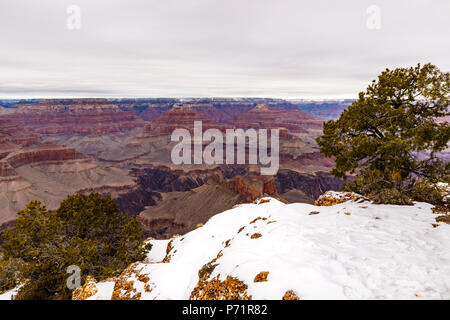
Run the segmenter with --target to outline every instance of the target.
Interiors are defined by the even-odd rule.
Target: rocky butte
[[[66,196],[82,190],[89,191],[94,191],[98,190],[116,193],[123,189],[127,190],[135,185],[132,178],[127,176],[126,171],[116,168],[102,168],[88,157],[77,150],[50,142],[44,142],[41,136],[35,133],[30,133],[24,128],[9,119],[0,119],[0,201],[2,205],[0,209],[0,230],[12,223],[16,216],[16,212],[24,208],[30,200],[40,200],[50,209],[54,209]]]
[[[157,237],[167,237],[180,232],[186,232],[216,213],[265,194],[273,194],[289,201],[304,201],[311,202],[323,191],[339,186],[340,182],[328,173],[333,164],[332,160],[324,158],[318,151],[314,138],[321,133],[321,120],[301,110],[301,104],[277,99],[242,99],[213,98],[211,99],[49,99],[7,102],[8,108],[0,107],[0,197],[6,208],[0,210],[0,223],[13,221],[16,213],[31,199],[40,200],[51,209],[56,207],[63,198],[72,193],[97,191],[112,194],[120,205],[122,212],[139,217],[149,233]],[[280,170],[269,185],[254,179],[261,168],[255,165],[213,164],[173,164],[170,155],[175,144],[169,140],[174,129],[185,129],[193,133],[195,121],[202,121],[203,130],[216,129],[222,132],[233,128],[278,129],[280,144]],[[185,206],[186,215],[175,214],[175,208],[182,211]],[[192,204],[192,211],[187,210],[186,203]],[[205,205],[205,199],[210,199],[211,205]],[[213,179],[215,175],[221,178],[217,181]],[[206,141],[201,148],[208,146]]]

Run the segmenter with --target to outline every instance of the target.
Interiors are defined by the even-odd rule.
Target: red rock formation
[[[202,103],[197,103],[186,105],[184,106],[190,108],[203,117],[211,120],[217,123],[224,124],[231,120],[232,120],[233,116],[224,112],[220,109],[214,106],[215,105],[211,102],[206,102]],[[229,108],[235,108],[233,107],[235,106],[231,107]]]
[[[228,101],[213,101],[213,105],[216,110],[220,111],[222,115],[220,119],[214,120],[217,122],[222,123],[228,123],[232,124],[233,119],[238,115],[242,114],[254,108],[257,105],[253,102],[237,101],[230,100]]]
[[[325,157],[324,155],[319,152],[312,152],[310,153],[306,153],[295,156],[291,154],[284,153],[280,154],[280,163],[285,165],[289,164],[293,164],[300,167],[305,166],[309,166],[313,165],[318,166],[331,168],[335,165],[333,159]]]
[[[0,119],[0,152],[5,150],[14,149],[17,147],[13,145],[18,145],[23,147],[28,146],[39,143],[41,139],[38,134],[32,134],[28,132],[21,126],[17,123],[12,121],[8,119]]]
[[[194,121],[202,121],[202,130],[204,131],[210,128],[216,128],[220,130],[224,130],[224,127],[220,125],[200,114],[196,112],[192,107],[177,106],[172,109],[164,113],[154,121],[150,124],[145,127],[144,131],[151,134],[153,136],[158,136],[171,135],[175,129],[185,129],[189,130],[192,135],[194,128]]]
[[[36,104],[22,105],[14,112],[2,116],[5,118],[10,119],[37,133],[44,134],[57,134],[100,135],[109,133],[122,131],[144,126],[144,121],[138,118],[131,112],[123,111],[113,104],[108,103],[106,99],[71,99],[67,100],[43,100]]]
[[[11,121],[7,119],[0,119],[0,177],[11,177],[18,176],[14,168],[9,160],[9,156],[12,154],[18,155],[24,147],[36,146],[41,140],[39,135],[29,133],[20,126]]]
[[[165,107],[153,106],[149,106],[147,110],[142,111],[139,115],[143,120],[148,121],[153,121],[163,114],[165,112],[169,110],[171,108],[169,107]]]
[[[264,196],[272,196],[276,194],[276,188],[275,181],[273,177],[262,176],[258,176],[246,177],[238,176],[233,179],[223,182],[223,185],[229,189],[239,194],[244,202],[252,202],[255,200]]]
[[[0,178],[3,177],[8,177],[17,176],[17,174],[13,167],[7,162],[5,161],[0,161]]]
[[[253,128],[257,129],[270,128],[285,128],[290,131],[296,133],[306,133],[308,129],[312,128],[316,129],[320,129],[322,125],[322,120],[313,118],[309,114],[301,112],[297,110],[275,110],[271,109],[265,105],[261,104],[247,112],[237,116],[233,119],[232,124],[237,127],[242,128]]]
[[[56,145],[52,143],[45,143],[37,147],[31,148],[26,148],[17,152],[14,152],[4,159],[6,161],[14,168],[29,164],[47,161],[61,162],[66,160],[87,159],[86,156],[75,150],[61,146]]]
[[[9,177],[18,175],[14,169],[24,165],[47,161],[61,162],[66,160],[85,159],[87,158],[78,151],[54,144],[49,142],[45,143],[41,143],[41,137],[37,134],[30,134],[24,128],[8,119],[0,119],[0,177]]]

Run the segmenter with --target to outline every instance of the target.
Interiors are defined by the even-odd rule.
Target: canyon
[[[18,114],[10,114],[0,119],[0,201],[2,205],[0,213],[0,231],[11,224],[16,216],[16,212],[23,209],[30,200],[39,200],[51,210],[56,209],[60,201],[68,195],[81,191],[98,191],[107,192],[117,195],[121,190],[132,188],[135,184],[134,180],[128,176],[126,170],[118,168],[100,166],[92,159],[75,149],[48,141],[44,138],[43,134],[59,132],[49,129],[54,127],[54,122],[48,122],[48,127],[43,126],[51,111],[41,113],[32,108],[26,110],[30,117],[24,116],[21,107]],[[64,128],[66,122],[57,124]],[[34,118],[31,114],[35,114]]]
[[[324,191],[339,188],[342,182],[329,174],[333,161],[320,154],[314,139],[321,133],[324,113],[329,108],[332,117],[346,105],[341,101],[330,103],[293,102],[277,99],[242,98],[178,99],[39,99],[4,102],[0,108],[0,197],[2,205],[0,212],[0,231],[13,224],[17,211],[22,210],[30,200],[39,200],[52,211],[68,194],[96,192],[113,195],[123,212],[138,218],[148,235],[161,239],[193,230],[216,214],[241,203],[250,203],[259,197],[270,195],[288,203],[298,201],[311,203]],[[193,132],[194,121],[202,121],[203,130],[214,128],[223,131],[236,128],[278,129],[280,133],[280,169],[275,176],[260,177],[258,165],[242,165],[188,164],[176,165],[171,161],[170,152],[175,144],[170,139],[173,130],[181,128]]]

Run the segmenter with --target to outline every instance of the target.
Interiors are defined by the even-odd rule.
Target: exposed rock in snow
[[[97,287],[97,283],[95,279],[89,276],[88,276],[83,286],[75,290],[74,291],[72,295],[72,300],[85,300],[90,297],[95,295],[98,291]]]
[[[88,299],[106,298],[123,299],[333,299],[450,299],[450,225],[436,222],[431,205],[424,203],[416,203],[412,206],[376,205],[369,202],[349,201],[331,206],[315,206],[307,204],[285,204],[272,198],[265,198],[257,203],[241,205],[212,217],[205,225],[195,230],[167,241],[149,240],[155,245],[145,262],[132,264],[114,284],[100,282],[97,286],[97,293]]]
[[[293,290],[288,290],[283,297],[283,300],[299,300],[298,296],[297,296]]]
[[[344,192],[328,191],[322,195],[315,201],[315,205],[318,206],[330,206],[341,203],[349,201],[357,201],[359,202],[368,201],[368,199],[361,195],[356,193],[350,192]]]

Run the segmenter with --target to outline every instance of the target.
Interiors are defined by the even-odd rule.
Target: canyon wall
[[[161,237],[195,228],[194,222],[203,223],[209,216],[243,202],[251,202],[264,195],[272,195],[292,201],[297,200],[311,202],[324,191],[337,188],[341,184],[327,173],[333,165],[333,161],[322,156],[315,142],[315,137],[321,133],[322,121],[315,113],[307,113],[299,106],[305,106],[304,102],[293,102],[277,99],[250,99],[207,98],[197,99],[58,99],[20,101],[0,109],[0,200],[7,205],[0,213],[0,222],[10,226],[16,211],[22,209],[29,200],[38,199],[52,209],[68,194],[79,192],[95,192],[108,193],[116,197],[122,212],[138,217],[150,234]],[[223,132],[227,129],[243,128],[264,129],[276,128],[280,130],[280,171],[275,177],[262,177],[254,174],[260,170],[257,166],[239,165],[175,165],[171,162],[170,153],[175,143],[169,140],[174,129],[186,129],[193,134],[194,121],[202,120],[202,130],[216,128]],[[331,105],[316,109],[323,113],[338,106]],[[183,215],[185,204],[193,205],[189,214]]]

